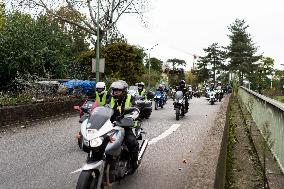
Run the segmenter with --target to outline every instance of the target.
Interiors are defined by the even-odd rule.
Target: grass
[[[235,131],[236,125],[235,119],[236,112],[235,107],[236,109],[236,102],[235,97],[232,97],[232,99],[229,105],[230,110],[229,113],[229,132],[227,148],[226,168],[226,175],[225,184],[225,188],[230,188],[234,182],[233,173],[234,158],[233,156],[234,146],[237,140]]]
[[[280,102],[284,103],[284,96],[276,96],[272,98]]]

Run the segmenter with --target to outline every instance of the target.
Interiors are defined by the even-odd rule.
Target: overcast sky
[[[215,42],[217,42],[221,45],[225,46],[229,44],[229,40],[226,34],[230,34],[227,27],[234,22],[235,19],[244,19],[249,26],[248,30],[257,46],[259,46],[259,53],[263,53],[266,56],[272,57],[275,61],[276,68],[284,68],[279,64],[284,64],[284,14],[283,6],[284,2],[280,0],[240,0],[236,1],[230,0],[198,0],[194,1],[186,0],[149,0],[150,4],[144,18],[148,23],[148,27],[145,27],[139,19],[135,16],[124,16],[119,23],[119,29],[125,36],[129,43],[141,46],[145,48],[150,48],[156,44],[159,44],[151,51],[150,55],[165,61],[170,58],[176,58],[183,59],[188,63],[187,70],[192,66],[193,58],[192,54],[203,55],[203,49]]]

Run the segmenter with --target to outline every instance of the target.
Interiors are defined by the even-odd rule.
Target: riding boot
[[[138,164],[138,152],[133,152],[131,155],[131,168],[129,172],[129,174],[133,174],[135,172],[139,165]]]

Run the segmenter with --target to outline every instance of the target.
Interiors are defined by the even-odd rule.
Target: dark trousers
[[[137,161],[138,160],[139,144],[137,140],[136,141],[136,137],[133,132],[132,129],[125,129],[125,136],[124,141],[130,153],[131,157],[133,161]]]

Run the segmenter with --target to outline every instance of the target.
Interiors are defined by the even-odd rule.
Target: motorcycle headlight
[[[93,147],[97,147],[101,145],[103,141],[100,136],[99,138],[98,136],[98,138],[90,140],[90,146]]]

